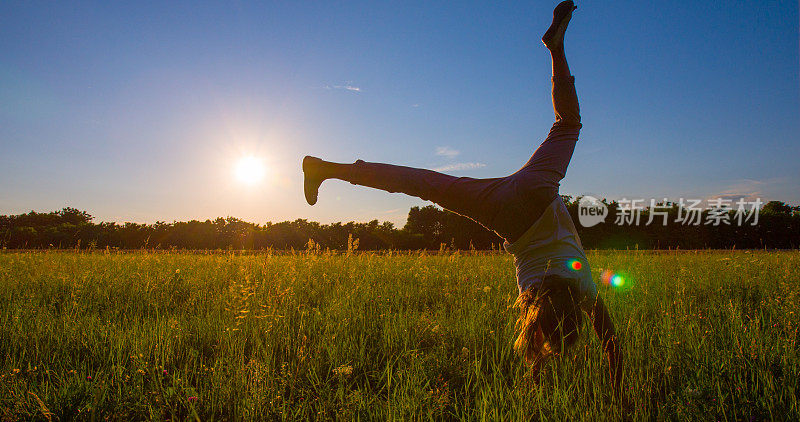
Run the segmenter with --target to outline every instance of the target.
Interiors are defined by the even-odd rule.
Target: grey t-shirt
[[[519,293],[523,292],[532,286],[542,282],[544,275],[553,274],[568,278],[577,279],[580,291],[585,294],[587,299],[593,300],[598,294],[596,286],[592,279],[590,267],[573,222],[562,199],[559,194],[548,207],[540,218],[516,241],[512,244],[504,243],[505,250],[514,256]],[[573,264],[576,260],[581,264]]]

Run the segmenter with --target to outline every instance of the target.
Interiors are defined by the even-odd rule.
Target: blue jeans
[[[560,180],[564,178],[577,141],[581,126],[578,101],[574,85],[574,76],[561,80],[552,79],[552,98],[556,120],[547,137],[520,170],[506,177],[482,179],[452,176],[429,170],[387,164],[366,162],[359,160],[354,163],[346,180],[354,184],[375,188],[390,192],[400,192],[434,202],[444,208],[472,219],[512,243],[524,234],[558,195]]]

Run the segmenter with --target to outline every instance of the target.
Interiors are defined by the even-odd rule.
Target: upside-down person
[[[495,232],[505,240],[504,248],[514,256],[519,295],[515,304],[520,308],[515,348],[531,366],[537,376],[548,357],[561,355],[576,341],[586,313],[589,317],[608,357],[610,374],[617,394],[621,394],[622,358],[614,325],[592,279],[589,264],[572,220],[559,193],[559,182],[564,177],[576,144],[581,126],[577,96],[564,51],[564,34],[575,7],[572,1],[563,1],[555,8],[553,22],[541,39],[552,55],[552,100],[556,119],[547,137],[521,169],[506,177],[483,179],[456,177],[428,170],[358,160],[352,164],[335,163],[308,156],[303,159],[304,191],[307,202],[312,205],[316,203],[320,184],[327,179],[337,179],[390,192],[400,192],[434,202],[444,208],[472,219]]]

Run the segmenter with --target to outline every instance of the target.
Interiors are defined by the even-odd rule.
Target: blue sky
[[[482,3],[384,2],[218,2],[134,2],[128,3],[0,2],[0,214],[56,210],[68,205],[85,210],[103,221],[153,222],[234,216],[253,222],[306,218],[323,222],[378,219],[403,224],[409,207],[424,201],[333,181],[323,184],[318,205],[309,208],[302,198],[300,160],[307,154],[345,163],[360,159],[439,169],[470,177],[497,177],[519,169],[547,133],[553,120],[549,96],[549,56],[538,39],[550,23],[555,2]],[[721,195],[742,195],[800,203],[800,93],[797,1],[671,2],[579,1],[565,43],[580,98],[584,129],[561,192],[570,195],[591,194],[612,198],[703,198]],[[238,183],[232,175],[234,163],[246,154],[261,157],[268,167],[265,182],[252,187]]]

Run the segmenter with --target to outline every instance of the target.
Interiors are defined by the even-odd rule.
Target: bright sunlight
[[[252,156],[246,156],[239,159],[236,164],[234,170],[235,176],[238,181],[244,184],[252,186],[259,184],[264,179],[265,173],[265,167],[262,159]]]

